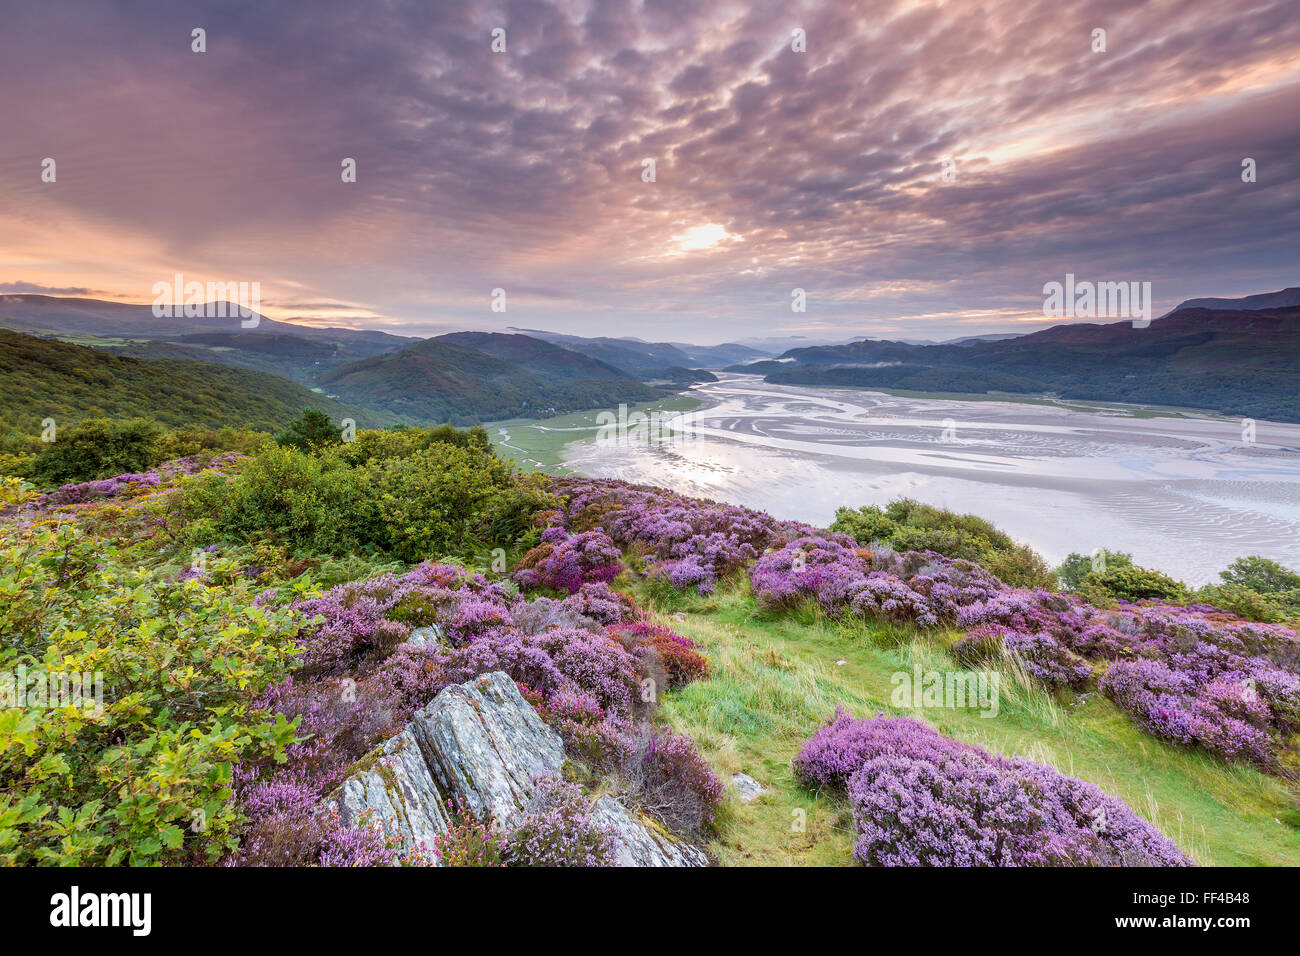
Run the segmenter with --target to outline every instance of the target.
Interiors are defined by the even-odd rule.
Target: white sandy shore
[[[571,445],[564,462],[580,473],[650,483],[820,524],[830,523],[838,505],[881,504],[901,495],[988,518],[1056,563],[1071,551],[1087,553],[1100,546],[1133,552],[1136,560],[1196,584],[1208,582],[1234,557],[1259,553],[1300,569],[1300,425],[1256,422],[1254,443],[1243,441],[1242,422],[1207,416],[1137,418],[1122,412],[1078,410],[1039,404],[898,397],[876,392],[767,385],[757,376],[721,375],[721,381],[694,389],[705,405],[673,433],[650,440],[639,432]]]

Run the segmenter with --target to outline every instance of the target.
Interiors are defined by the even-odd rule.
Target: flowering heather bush
[[[640,613],[629,596],[612,590],[605,582],[586,583],[576,592],[571,594],[561,602],[561,606],[574,611],[603,625],[630,623],[639,619]]]
[[[701,646],[688,638],[677,634],[666,626],[642,622],[629,625],[616,626],[609,629],[611,635],[640,655],[653,655],[655,662],[668,674],[670,687],[681,686],[697,679],[707,679],[710,675],[709,661],[700,653]]]
[[[767,608],[788,607],[806,597],[812,597],[826,610],[930,628],[956,623],[962,609],[1000,593],[1004,585],[970,561],[952,560],[931,552],[912,552],[900,555],[883,548],[857,549],[846,535],[833,535],[826,538],[804,537],[765,555],[750,569],[751,582],[757,601]]]
[[[531,635],[504,629],[487,634],[466,647],[455,650],[447,657],[444,675],[446,683],[458,683],[483,673],[501,669],[516,681],[548,695],[565,688],[585,691],[607,709],[626,710],[630,707],[637,681],[636,665],[630,655],[616,642],[604,635],[581,629],[562,628]]]
[[[1192,865],[1173,843],[1123,803],[1089,784],[1024,759],[1008,760],[943,737],[919,722],[907,718],[855,720],[841,709],[804,747],[794,761],[795,772],[806,786],[834,788],[848,794],[858,835],[853,855],[863,864],[883,866]]]
[[[708,763],[698,752],[691,737],[687,735],[675,735],[664,725],[645,742],[641,768],[640,799],[647,810],[676,832],[699,835],[706,832],[712,825],[717,807],[722,800],[723,788]]]
[[[1025,671],[1050,690],[1066,687],[1081,689],[1090,681],[1093,672],[1087,662],[1061,645],[1056,639],[1046,632],[1025,634],[997,627],[982,627],[969,632],[953,649],[954,657],[962,664],[970,666],[997,662],[1004,652],[1019,661]]]
[[[46,502],[50,505],[62,505],[82,503],[98,499],[111,498],[135,493],[143,489],[156,488],[162,479],[158,472],[123,474],[104,479],[74,484],[65,484],[46,496]]]
[[[580,591],[584,584],[596,582],[609,583],[622,569],[622,551],[601,531],[589,531],[555,540],[565,533],[559,528],[550,528],[544,533],[552,538],[529,553],[514,574],[514,578],[521,587],[545,587],[574,593]]]
[[[615,865],[616,858],[613,833],[590,818],[591,806],[579,788],[556,777],[546,776],[534,779],[534,792],[522,814],[517,818],[506,839],[504,851],[507,862],[513,866],[578,867],[602,867]]]
[[[848,607],[854,615],[897,623],[913,623],[920,628],[934,628],[945,622],[947,618],[942,609],[934,606],[926,597],[895,576],[881,572],[873,572],[865,578],[851,585],[849,589]]]
[[[813,598],[826,610],[836,610],[845,604],[853,587],[865,581],[867,572],[864,562],[850,544],[846,545],[843,540],[814,537],[801,537],[782,548],[765,554],[750,569],[751,586],[759,606],[769,609],[788,608],[807,598]]]
[[[1148,733],[1177,743],[1200,746],[1229,760],[1244,760],[1267,767],[1275,763],[1274,742],[1269,730],[1274,716],[1264,699],[1249,685],[1215,681],[1199,684],[1192,675],[1171,668],[1160,661],[1142,659],[1113,664],[1099,683],[1101,691],[1135,719]]]
[[[815,533],[810,526],[792,522],[781,522],[762,512],[681,496],[665,490],[630,485],[622,482],[581,479],[563,479],[552,482],[552,493],[567,500],[563,513],[549,513],[547,521],[564,523],[572,530],[581,531],[599,528],[620,546],[648,558],[647,574],[665,577],[675,589],[693,587],[703,594],[711,593],[718,579],[745,566],[767,548],[793,537]]]
[[[444,866],[455,867],[505,867],[506,839],[494,826],[479,822],[469,811],[461,811],[453,816],[453,821],[447,833],[435,836],[433,852]],[[455,809],[448,803],[449,812]]]

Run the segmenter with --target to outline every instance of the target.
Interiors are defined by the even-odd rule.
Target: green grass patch
[[[596,409],[543,419],[513,419],[484,425],[499,456],[513,458],[524,472],[540,471],[558,475],[574,474],[563,462],[567,447],[576,442],[594,440],[600,427],[599,416],[611,409]],[[628,404],[628,413],[675,412],[692,411],[703,403],[689,393],[673,395],[653,402]]]
[[[1300,865],[1300,831],[1296,825],[1296,797],[1281,780],[1146,736],[1101,694],[1049,696],[1013,671],[1001,671],[997,716],[982,716],[979,707],[906,709],[891,706],[892,674],[913,669],[962,670],[947,651],[956,635],[861,623],[849,626],[826,620],[811,607],[783,617],[759,612],[742,577],[728,583],[710,598],[684,598],[664,607],[639,583],[637,595],[677,630],[705,645],[715,675],[666,696],[662,713],[677,731],[690,733],[726,783],[735,771],[754,777],[769,791],[748,806],[730,799],[719,817],[718,835],[709,848],[724,865],[849,865],[854,836],[846,802],[804,790],[793,777],[790,759],[839,704],[857,716],[913,716],[952,737],[1007,756],[1024,756],[1090,782],[1127,802],[1203,865]]]

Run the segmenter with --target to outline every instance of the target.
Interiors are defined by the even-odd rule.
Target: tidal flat
[[[1300,425],[1236,419],[1136,406],[922,397],[861,390],[770,385],[757,376],[723,373],[719,382],[697,386],[689,393],[701,406],[681,413],[670,428],[587,428],[559,450],[563,471],[657,485],[821,525],[833,520],[836,507],[881,504],[902,496],[987,518],[1055,563],[1071,552],[1089,553],[1099,547],[1131,552],[1136,561],[1197,585],[1217,579],[1217,573],[1236,557],[1258,553],[1300,569]]]

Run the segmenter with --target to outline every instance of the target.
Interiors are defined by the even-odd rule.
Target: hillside
[[[326,373],[321,380],[331,392],[343,399],[385,409],[392,413],[428,422],[466,424],[515,417],[542,417],[586,408],[615,406],[625,402],[649,401],[662,394],[638,382],[624,379],[604,380],[550,381],[516,364],[477,350],[435,337],[398,352],[351,363]]]
[[[373,427],[393,420],[391,415],[373,413],[340,403],[276,375],[179,358],[148,360],[115,356],[90,348],[0,329],[0,363],[5,387],[0,388],[0,431],[14,430],[39,435],[43,418],[53,417],[60,427],[87,417],[148,417],[168,427],[241,426],[267,430],[280,428],[306,408],[321,410],[335,420],[350,416],[361,426]]]
[[[527,335],[485,332],[464,331],[439,335],[436,340],[476,350],[516,365],[542,378],[557,382],[572,382],[584,380],[615,381],[632,379],[630,375],[615,367],[599,360]]]
[[[2,294],[0,298],[0,326],[45,333],[161,339],[179,338],[199,332],[224,332],[236,335],[273,333],[338,344],[354,351],[358,357],[411,345],[414,339],[375,330],[356,330],[345,328],[324,328],[275,320],[259,315],[256,327],[244,328],[239,318],[216,318],[154,317],[151,306],[75,297],[64,297],[34,294]]]
[[[96,341],[86,336],[79,343],[102,349],[113,354],[142,358],[185,358],[222,364],[279,375],[310,387],[317,386],[324,372],[360,358],[392,351],[386,347],[357,349],[327,340],[315,340],[296,335],[277,332],[237,331],[187,333],[174,339],[148,340],[127,340],[125,345],[118,339]]]
[[[1300,422],[1300,307],[1249,310],[1182,309],[1139,329],[1130,322],[1060,325],[1024,336],[958,345],[915,346],[897,342],[866,340],[845,345],[788,350],[782,361],[732,367],[737,371],[765,374],[769,383],[909,388],[953,392],[1015,391],[1053,393],[1068,398],[1185,406],[1250,417]]]
[[[828,530],[623,481],[518,477],[472,434],[410,428],[316,451],[269,447],[240,458],[90,482],[38,496],[0,485],[0,548],[23,549],[0,620],[41,662],[57,638],[61,653],[101,654],[108,687],[130,679],[133,694],[108,700],[101,733],[79,735],[76,708],[35,708],[30,746],[9,751],[21,789],[60,811],[0,818],[0,862],[377,866],[492,865],[1251,866],[1300,864],[1300,817],[1295,804],[1298,633],[1289,625],[1256,623],[1209,607],[1201,595],[1127,603],[1049,589],[1034,555],[974,516],[906,507],[892,529],[850,510]],[[129,783],[150,770],[156,739],[183,733],[191,773],[164,792],[133,793]],[[284,723],[298,716],[314,745],[295,748]],[[562,795],[562,813],[538,814],[537,793]],[[209,828],[186,828],[194,805],[212,807]],[[66,841],[61,821],[76,813],[87,839]],[[920,550],[884,547],[909,527]],[[115,821],[139,804],[146,819],[130,830]],[[480,825],[499,834],[492,847],[475,840]],[[340,685],[355,686],[360,707],[340,698]],[[53,518],[81,531],[56,538]],[[186,669],[156,667],[158,658],[187,661]],[[541,816],[553,838],[533,840]],[[60,586],[72,566],[78,586]]]
[[[660,377],[665,369],[688,367],[720,368],[733,363],[769,357],[770,353],[736,343],[727,343],[716,346],[701,346],[684,343],[652,343],[633,338],[595,337],[591,338],[536,330],[519,329],[532,337],[547,341],[614,366],[633,376],[645,378]]]

